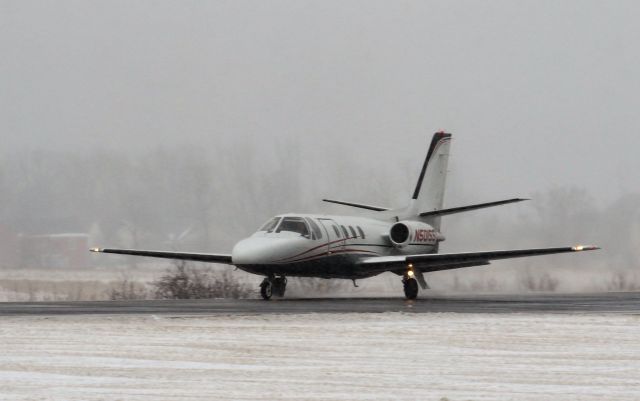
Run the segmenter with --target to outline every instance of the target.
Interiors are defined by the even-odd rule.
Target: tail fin
[[[443,205],[446,179],[450,145],[452,135],[449,133],[439,132],[434,134],[417,183],[413,195],[410,206],[410,213],[416,217],[425,212],[433,211],[442,209]],[[437,229],[440,227],[440,216],[429,218],[429,223]]]

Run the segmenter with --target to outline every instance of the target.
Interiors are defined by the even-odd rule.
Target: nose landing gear
[[[266,277],[260,285],[260,291],[261,295],[264,300],[268,300],[272,297],[273,291],[273,285],[271,281],[268,279]]]
[[[283,276],[279,277],[272,276],[264,279],[260,286],[260,291],[261,295],[264,300],[269,300],[272,296],[283,297],[285,293],[287,281],[286,277]]]

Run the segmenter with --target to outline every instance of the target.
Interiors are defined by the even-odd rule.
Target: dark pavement
[[[640,314],[640,293],[636,292],[619,293],[579,294],[490,295],[477,295],[424,297],[413,301],[408,301],[401,298],[343,298],[275,299],[268,301],[252,299],[242,300],[220,299],[209,300],[117,301],[70,302],[14,302],[0,303],[0,316],[92,315],[168,314],[173,315],[254,315],[265,314],[340,313],[371,313],[394,312],[421,313],[609,313]]]

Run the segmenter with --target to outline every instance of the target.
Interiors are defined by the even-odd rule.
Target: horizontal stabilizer
[[[149,257],[171,259],[216,263],[225,264],[232,264],[231,255],[216,254],[198,253],[171,252],[161,251],[138,250],[126,249],[90,248],[90,252],[95,252],[117,254]]]
[[[386,208],[375,206],[361,204],[327,199],[321,199],[325,202],[338,204],[348,206],[364,209],[376,211],[385,211],[390,209]]]
[[[432,217],[460,213],[479,209],[497,206],[512,203],[530,200],[525,198],[514,198],[512,199],[485,203],[465,206],[453,208],[442,209],[433,211],[425,212],[419,214],[420,217]]]

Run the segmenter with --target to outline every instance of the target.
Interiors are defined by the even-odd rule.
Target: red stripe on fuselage
[[[381,255],[378,253],[373,251],[354,249],[342,249],[344,250],[331,251],[329,254],[324,252],[322,253],[313,255],[298,259],[285,261],[284,262],[276,261],[272,262],[275,263],[281,264],[296,263],[312,260],[317,258],[328,257],[338,253],[364,253],[370,255]]]
[[[325,243],[302,252],[295,255],[279,259],[280,260],[273,261],[276,262],[284,261],[286,260],[295,258],[301,256],[324,246],[329,246],[333,244],[351,239],[352,239],[356,238],[354,237],[351,238],[335,240],[331,242]]]

